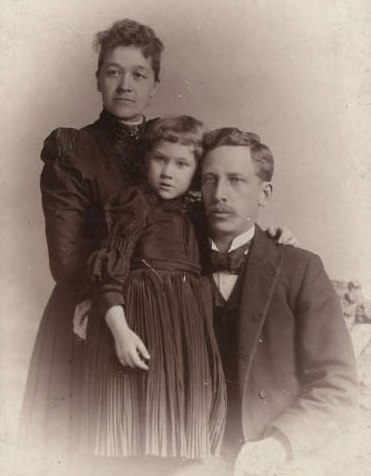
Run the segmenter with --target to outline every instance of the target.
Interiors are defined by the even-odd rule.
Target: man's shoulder
[[[309,250],[299,247],[287,245],[282,245],[278,244],[276,245],[279,249],[280,253],[288,260],[304,262],[313,261],[321,262],[321,259],[319,255]]]
[[[330,278],[321,258],[317,253],[301,248],[282,245],[277,245],[282,258],[280,271],[283,283],[294,293],[303,291],[317,295],[335,296],[334,290]]]
[[[320,256],[313,252],[302,248],[283,245],[274,244],[277,253],[278,259],[276,259],[278,273],[280,278],[278,282],[280,290],[284,289],[291,298],[298,299],[302,296],[306,299],[313,299],[318,300],[320,296],[324,296],[332,302],[335,298],[335,294],[330,279]]]
[[[322,259],[319,255],[313,252],[303,248],[298,247],[294,247],[286,245],[277,245],[282,256],[283,269],[289,270],[293,272],[300,272],[305,270],[309,268],[312,269],[322,269],[324,268]]]
[[[310,263],[317,263],[318,265],[322,265],[322,260],[316,253],[300,247],[288,245],[283,245],[276,242],[276,240],[268,236],[261,228],[257,227],[255,240],[256,238],[259,242],[259,255],[265,255],[274,256],[278,255],[282,257],[283,264],[302,265]]]

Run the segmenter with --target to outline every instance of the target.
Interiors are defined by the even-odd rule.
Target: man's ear
[[[261,187],[259,201],[259,206],[263,207],[267,206],[270,200],[272,195],[273,187],[271,182],[262,182]]]

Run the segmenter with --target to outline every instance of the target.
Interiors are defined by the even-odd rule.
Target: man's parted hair
[[[99,32],[95,35],[94,46],[95,50],[99,52],[98,60],[97,75],[99,73],[104,61],[105,56],[108,51],[120,46],[134,46],[141,49],[143,56],[146,58],[150,57],[156,81],[159,81],[161,54],[164,48],[163,43],[156,35],[153,29],[148,26],[129,19],[123,19],[113,23],[109,29]]]
[[[254,133],[242,131],[237,128],[229,127],[212,130],[204,135],[204,154],[222,146],[240,146],[249,147],[252,160],[256,167],[256,175],[263,181],[271,181],[273,176],[274,168],[274,160],[273,155],[268,146],[262,143],[258,135]]]

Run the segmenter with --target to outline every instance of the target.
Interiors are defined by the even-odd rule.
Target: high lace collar
[[[105,109],[104,108],[100,115],[100,119],[101,123],[109,129],[113,134],[115,140],[126,139],[130,139],[134,141],[137,141],[144,129],[146,121],[143,116],[143,123],[130,125],[124,123]]]

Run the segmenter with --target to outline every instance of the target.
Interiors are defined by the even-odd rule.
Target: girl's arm
[[[124,305],[123,287],[130,271],[130,261],[135,247],[146,226],[146,219],[149,212],[149,204],[139,188],[133,186],[118,194],[111,196],[104,201],[105,225],[108,231],[108,236],[99,249],[95,250],[90,256],[87,262],[87,266],[94,295],[100,314],[104,317],[110,308]]]
[[[115,341],[116,354],[120,362],[123,366],[128,366],[132,368],[139,368],[147,371],[149,368],[145,361],[150,359],[150,354],[139,336],[131,330],[126,321],[124,310],[122,306],[117,305],[108,309],[105,318],[107,324],[111,331]]]
[[[130,270],[130,260],[139,238],[146,226],[146,218],[149,212],[149,205],[139,188],[131,187],[125,191],[106,200],[104,204],[106,223],[109,234],[102,247],[91,255],[88,261],[88,266],[91,280],[94,286],[95,301],[99,312],[104,317],[114,337],[117,356],[122,365],[147,370],[149,366],[143,361],[150,358],[148,351],[139,336],[131,330],[125,317],[124,307],[125,303],[123,289]]]

